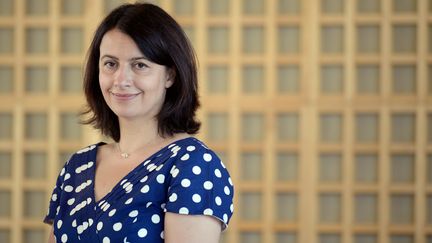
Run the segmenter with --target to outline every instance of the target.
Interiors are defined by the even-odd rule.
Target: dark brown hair
[[[87,101],[87,109],[81,113],[82,116],[91,115],[88,119],[83,120],[83,124],[91,124],[96,128],[101,130],[102,134],[109,136],[115,141],[120,141],[120,133],[118,117],[108,106],[103,97],[99,83],[99,70],[100,44],[105,33],[113,29],[118,29],[133,39],[144,56],[153,62],[167,67],[174,72],[175,79],[173,85],[167,89],[165,100],[160,112],[156,117],[158,122],[158,131],[161,136],[171,136],[177,133],[185,132],[191,134],[197,133],[201,124],[196,120],[195,113],[199,105],[198,95],[197,72],[195,53],[186,35],[177,22],[163,10],[157,6],[147,3],[124,4],[112,11],[101,23],[97,29],[89,49],[84,74],[84,90]]]

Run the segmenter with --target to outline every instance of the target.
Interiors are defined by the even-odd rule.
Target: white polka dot
[[[67,242],[68,238],[66,234],[63,234],[61,238],[61,240],[63,243]]]
[[[221,161],[220,162],[221,166],[225,169],[226,168],[225,164]]]
[[[138,232],[138,236],[141,238],[142,238],[146,237],[147,233],[147,230],[145,228],[141,228]]]
[[[230,195],[230,190],[227,185],[226,187],[225,185],[224,190],[224,191],[226,195]]]
[[[180,207],[179,214],[188,214],[189,212],[189,211],[186,207],[182,207],[181,209]]]
[[[228,219],[228,215],[226,214],[224,214],[223,217],[224,222],[227,223]]]
[[[165,180],[165,176],[162,174],[161,174],[157,176],[156,179],[159,184],[163,184]]]
[[[188,146],[187,148],[187,152],[188,150],[190,152],[195,150],[195,146]]]
[[[68,192],[72,192],[73,191],[73,187],[69,185],[67,185],[66,187],[65,185],[64,191]]]
[[[201,168],[199,166],[195,166],[192,168],[192,172],[196,175],[199,175],[201,172]]]
[[[180,147],[176,145],[174,148],[173,147],[171,151],[174,153],[177,153],[181,148]]]
[[[155,214],[151,217],[152,222],[155,224],[159,223],[160,222],[160,218],[159,215]]]
[[[195,194],[192,196],[192,200],[196,203],[202,202],[201,201],[201,196],[199,194]]]
[[[68,173],[67,172],[64,178],[65,181],[69,179],[69,178],[72,176]]]
[[[138,211],[136,210],[134,210],[129,213],[129,217],[132,217],[133,218],[137,216],[138,215]]]
[[[118,222],[119,223],[115,223],[113,226],[113,230],[116,231],[120,231],[122,228],[122,223]]]
[[[169,201],[171,202],[175,202],[177,199],[177,195],[178,194],[174,193],[169,197]]]
[[[156,165],[152,163],[153,164],[151,164],[148,166],[147,167],[148,171],[152,171],[156,169],[158,167]]]
[[[172,173],[172,177],[175,178],[179,173],[180,172],[179,169],[175,168]]]
[[[162,231],[160,235],[161,239],[164,239],[164,231]]]
[[[125,203],[126,205],[130,204],[133,200],[133,198],[129,198]]]
[[[222,203],[222,201],[220,197],[218,195],[215,199],[215,202],[219,207]]]
[[[191,184],[190,180],[188,179],[184,179],[181,181],[181,185],[186,188],[190,186]]]
[[[221,178],[222,176],[221,171],[219,169],[215,169],[214,173],[216,177]]]
[[[109,215],[108,213],[109,217],[111,217],[116,213],[116,209],[112,209],[109,213]]]
[[[212,158],[211,154],[207,153],[206,152],[203,156],[203,158],[206,162],[210,162],[212,159]]]
[[[74,227],[78,226],[77,225],[76,220],[77,219],[73,220],[72,225]]]
[[[163,168],[164,164],[159,165],[156,169],[156,171],[159,171]]]
[[[209,208],[208,208],[204,210],[203,214],[206,215],[213,215],[213,210]]]
[[[176,167],[177,166],[173,165],[170,170],[171,175],[173,172],[176,168]]]
[[[62,223],[62,220],[58,220],[57,223],[57,228],[60,229],[62,225],[63,221]]]
[[[104,237],[103,239],[103,243],[110,243],[110,239],[108,237]]]
[[[151,188],[147,185],[143,186],[143,188],[141,190],[142,193],[147,193],[150,189]]]
[[[130,193],[133,189],[133,185],[131,184],[126,188],[125,189],[126,193]]]
[[[230,209],[231,212],[235,211],[234,210],[234,206],[235,205],[231,204]]]
[[[89,226],[91,226],[93,223],[93,219],[90,218],[88,221],[89,222]]]
[[[143,166],[145,166],[152,161],[150,160],[146,160],[143,164]]]
[[[186,154],[182,156],[181,159],[183,161],[184,161],[188,160],[190,156],[188,155],[190,154]]]
[[[77,232],[78,234],[82,234],[82,233],[84,230],[84,226],[83,225],[79,225],[77,228]]]
[[[52,196],[52,200],[55,201],[57,201],[57,194],[53,194]]]
[[[206,190],[211,190],[213,187],[213,183],[209,181],[205,181],[203,185]]]
[[[228,183],[229,182],[232,187],[233,185],[232,180],[230,176],[228,179]]]
[[[148,202],[146,205],[146,208],[150,207],[152,204],[152,202]]]
[[[149,176],[144,176],[140,181],[140,182],[144,182],[147,181],[148,177]]]
[[[127,183],[124,183],[122,187],[125,189],[129,186],[132,185],[130,182],[125,182]]]
[[[123,179],[120,183],[120,185],[123,185],[127,180],[128,179]]]

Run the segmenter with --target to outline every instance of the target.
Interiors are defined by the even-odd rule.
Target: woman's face
[[[149,61],[141,52],[133,40],[127,35],[116,29],[108,31],[103,37],[100,47],[99,72],[99,81],[102,93],[107,104],[110,108],[119,118],[130,119],[153,119],[159,112],[164,102],[166,91],[173,83],[166,67]]]

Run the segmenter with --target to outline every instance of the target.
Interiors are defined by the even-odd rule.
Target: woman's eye
[[[138,69],[143,69],[148,67],[149,66],[144,63],[140,62],[136,63],[133,65]]]
[[[104,63],[104,66],[108,68],[113,68],[117,65],[116,64],[115,62],[108,61]]]

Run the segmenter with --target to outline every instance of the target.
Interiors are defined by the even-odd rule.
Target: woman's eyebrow
[[[118,60],[118,58],[114,56],[107,54],[104,55],[100,57],[102,58],[100,58],[101,60],[105,58],[108,58]]]
[[[142,59],[149,61],[148,60],[146,57],[142,56],[143,57],[134,57],[130,59],[130,61],[134,61]]]
[[[101,57],[100,59],[108,58],[118,60],[120,59],[116,57],[108,54],[106,54],[102,56]],[[147,60],[149,60],[146,57],[142,56],[140,57],[133,57],[128,60],[130,61],[134,61],[142,59]]]

